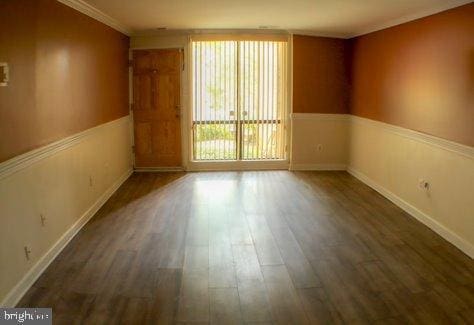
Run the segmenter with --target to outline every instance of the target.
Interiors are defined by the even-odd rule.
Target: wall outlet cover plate
[[[0,62],[0,86],[7,86],[9,81],[9,68],[8,63],[2,62]]]

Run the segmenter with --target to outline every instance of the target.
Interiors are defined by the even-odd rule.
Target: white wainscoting
[[[14,306],[59,252],[131,173],[129,117],[124,117],[62,140],[0,164],[0,200],[1,212],[0,243],[0,300],[2,306]],[[292,114],[292,158],[290,169],[299,170],[326,170],[345,169],[392,201],[474,259],[474,148],[462,145],[399,127],[358,117],[338,114]],[[428,191],[420,189],[418,185],[420,179],[428,180],[430,187]],[[27,261],[24,255],[24,246],[31,247],[31,259]],[[40,214],[46,216],[46,227],[41,227]],[[322,150],[318,150],[318,144],[322,144]]]
[[[292,114],[292,152],[289,170],[346,170],[360,180],[373,188],[468,255],[474,259],[474,148],[450,141],[404,128],[352,115],[330,114],[298,114]],[[419,187],[420,180],[426,180],[429,184],[429,190],[424,190]],[[318,149],[318,144],[322,144],[322,150]]]
[[[403,128],[363,118],[352,116],[349,137],[349,162],[348,171],[353,175],[386,197],[414,217],[474,259],[474,148]],[[429,189],[425,190],[419,187],[420,180],[426,180],[429,184]]]
[[[293,113],[291,116],[291,149],[290,170],[345,170],[348,162],[348,152],[350,116],[346,114],[319,114]]]
[[[0,239],[0,296],[1,306],[14,306],[63,248],[129,176],[132,172],[130,133],[130,118],[127,116],[90,129],[14,158],[0,164],[0,196],[1,216]],[[24,249],[25,245],[31,249],[30,259],[26,260]],[[41,220],[41,215],[46,218],[43,226]]]

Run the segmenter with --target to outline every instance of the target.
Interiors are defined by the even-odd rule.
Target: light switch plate
[[[2,62],[0,62],[0,86],[7,86],[9,81],[9,68],[8,63]]]

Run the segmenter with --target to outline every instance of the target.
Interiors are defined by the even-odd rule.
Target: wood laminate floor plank
[[[365,324],[472,323],[474,306],[474,261],[376,192],[345,172],[250,171],[246,172],[158,173],[134,173],[114,194],[64,249],[19,302],[18,307],[53,307],[54,324]]]

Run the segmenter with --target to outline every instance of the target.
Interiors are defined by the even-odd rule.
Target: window
[[[286,137],[287,71],[287,41],[224,40],[214,41],[213,40],[192,41],[192,71],[193,93],[192,99],[193,153],[193,160],[273,160],[286,158]]]

